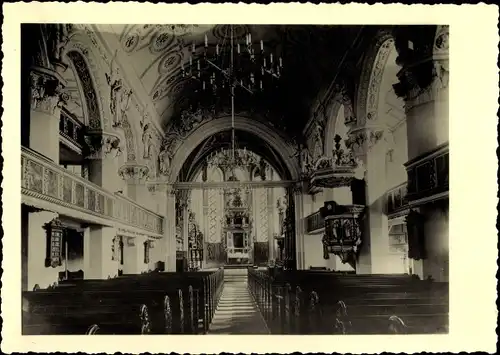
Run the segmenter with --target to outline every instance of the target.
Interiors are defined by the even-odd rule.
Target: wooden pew
[[[200,295],[204,293],[204,297],[212,303],[219,299],[222,288],[223,270],[212,273],[194,275],[184,278],[178,274],[164,275],[131,275],[108,280],[86,280],[75,282],[63,282],[56,289],[26,292],[22,295],[30,304],[29,310],[24,312],[23,333],[38,334],[60,334],[65,332],[72,334],[98,334],[117,333],[121,334],[180,333],[197,333],[201,309],[203,316],[203,329],[208,329],[208,324],[213,314],[204,314],[206,308]],[[201,279],[196,286],[190,285]]]
[[[291,273],[284,273],[274,278],[265,272],[249,270],[249,287],[273,333],[298,334],[330,334],[334,333],[347,334],[371,334],[395,332],[404,333],[433,333],[446,331],[448,319],[448,285],[417,280],[403,275],[342,275],[311,271],[302,271]]]

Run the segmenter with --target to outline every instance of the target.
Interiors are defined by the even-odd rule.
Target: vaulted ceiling
[[[326,88],[338,74],[338,68],[345,58],[346,54],[360,36],[361,26],[259,25],[233,25],[235,41],[244,45],[246,33],[251,33],[253,46],[260,51],[259,41],[263,41],[265,51],[283,59],[283,68],[280,80],[268,80],[263,82],[263,91],[251,95],[243,90],[236,91],[235,111],[248,113],[261,118],[293,137],[299,136],[311,114],[311,107],[320,92]],[[178,120],[182,111],[186,110],[210,107],[220,111],[228,112],[230,107],[230,95],[219,94],[212,95],[203,90],[199,82],[181,76],[181,65],[188,66],[194,42],[195,48],[194,59],[203,54],[205,47],[205,34],[208,40],[208,51],[215,51],[216,44],[229,41],[229,25],[110,25],[111,31],[101,32],[101,37],[113,48],[111,44],[118,44],[119,48],[114,48],[125,57],[131,72],[126,75],[136,75],[148,96],[164,127],[172,120]],[[243,68],[246,63],[240,63]]]
[[[208,156],[212,153],[224,149],[231,149],[231,131],[222,131],[208,138],[193,151],[186,160],[179,175],[179,181],[191,181],[202,168],[207,161]],[[271,165],[280,176],[286,179],[291,179],[290,174],[280,154],[274,150],[271,146],[255,135],[249,132],[236,130],[235,135],[235,148],[238,149],[250,148],[256,154],[264,159],[267,163]]]

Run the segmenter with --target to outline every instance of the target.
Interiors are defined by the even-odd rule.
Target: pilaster
[[[165,271],[170,272],[176,272],[176,202],[176,193],[175,189],[171,186],[166,186],[164,193],[166,210],[165,221],[164,233],[165,257]]]
[[[394,87],[396,94],[404,99],[407,118],[408,156],[407,168],[409,184],[409,202],[422,214],[424,237],[425,258],[413,261],[413,272],[423,278],[431,277],[437,281],[448,281],[449,241],[448,195],[442,190],[447,189],[447,183],[448,160],[440,167],[441,177],[446,183],[440,182],[440,193],[445,197],[438,203],[414,203],[417,198],[414,190],[416,174],[416,167],[411,162],[428,159],[428,154],[438,150],[447,145],[449,138],[449,26],[436,26],[435,32],[426,37],[426,42],[419,41],[411,37],[410,31],[401,30],[398,34],[398,63],[403,67],[398,75],[399,81]],[[419,164],[421,187],[424,182],[428,182],[432,187],[438,184],[433,160]],[[426,174],[421,173],[427,168]]]
[[[30,130],[29,147],[50,159],[56,163],[59,163],[59,131],[60,109],[66,102],[69,98],[68,94],[63,91],[65,84],[64,79],[56,72],[51,69],[38,67],[33,67],[30,73]]]
[[[149,172],[149,168],[147,166],[131,162],[127,162],[125,165],[121,166],[118,170],[118,175],[126,182],[127,190],[127,197],[135,201],[141,205],[147,208],[153,208],[150,198],[150,194],[148,189],[146,185],[146,180]]]
[[[293,190],[294,194],[295,216],[295,237],[296,241],[295,246],[297,269],[300,270],[305,269],[305,246],[304,235],[305,231],[304,220],[304,197],[303,186]]]
[[[105,279],[117,276],[119,267],[120,267],[118,260],[114,260],[112,249],[114,242],[113,240],[116,235],[116,231],[113,227],[95,226],[90,226],[85,229],[84,234],[84,275],[85,279]],[[124,262],[128,259],[124,254]]]
[[[86,132],[84,137],[85,143],[84,152],[85,158],[88,163],[89,175],[89,180],[94,183],[112,192],[119,190],[122,185],[121,181],[118,175],[118,157],[122,154],[120,137],[113,133],[97,130],[91,130]]]

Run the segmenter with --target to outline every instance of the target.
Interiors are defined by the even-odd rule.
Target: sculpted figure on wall
[[[324,151],[323,150],[323,131],[322,127],[318,124],[316,124],[314,140],[315,142],[313,154],[313,158],[314,162],[315,162],[322,157]]]
[[[203,120],[203,114],[201,110],[202,109],[193,110],[191,106],[190,109],[186,110],[181,113],[180,124],[179,128],[183,134],[189,133],[189,132],[197,127]]]
[[[310,170],[312,162],[312,159],[310,154],[309,151],[306,146],[302,146],[300,153],[300,162],[301,170],[303,174],[307,174]]]
[[[161,174],[164,175],[168,176],[170,173],[171,160],[171,156],[168,150],[164,148],[160,151],[159,158],[159,169]]]
[[[115,52],[115,57],[111,60],[110,67],[110,73],[105,73],[107,82],[110,87],[110,110],[113,117],[113,127],[117,127],[121,125],[123,118],[127,111],[129,106],[132,90],[125,88],[123,84],[119,69],[116,65],[115,60],[116,54]]]
[[[71,25],[63,24],[47,24],[48,39],[48,43],[50,54],[50,59],[55,62],[59,64],[63,64],[63,58],[62,60],[63,52],[65,47],[68,42],[69,33],[71,29]]]
[[[341,92],[341,96],[342,102],[344,109],[344,123],[345,125],[354,124],[356,123],[356,117],[355,117],[351,98],[347,91],[345,87],[342,87]]]
[[[151,157],[151,151],[154,145],[154,137],[152,129],[149,123],[146,123],[143,128],[142,140],[143,144],[143,158],[146,159],[150,159]]]

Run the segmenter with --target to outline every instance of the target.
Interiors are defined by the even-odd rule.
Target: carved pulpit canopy
[[[321,213],[325,220],[325,232],[322,240],[323,244],[324,258],[329,259],[329,252],[339,256],[343,263],[348,263],[352,266],[354,265],[362,242],[362,233],[361,226],[363,214],[366,206],[358,205],[339,205],[334,201],[327,201],[321,209]]]
[[[351,149],[343,149],[340,143],[342,139],[338,134],[334,137],[335,145],[331,157],[323,156],[316,160],[312,167],[309,175],[310,179],[310,183],[312,187],[318,187],[333,188],[345,186],[349,186],[352,180],[359,175],[358,163]]]

